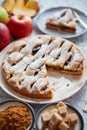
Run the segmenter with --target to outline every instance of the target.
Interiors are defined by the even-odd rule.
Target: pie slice
[[[76,32],[77,25],[74,19],[75,19],[74,16],[74,15],[71,9],[63,9],[63,10],[55,12],[52,17],[47,20],[46,23],[46,27],[49,29],[57,30],[71,32]]]
[[[36,36],[33,36],[28,38],[22,39],[13,43],[12,45],[8,50],[3,61],[2,66],[2,70],[3,76],[8,85],[14,90],[19,93],[29,97],[34,98],[51,99],[53,96],[53,86],[50,81],[48,75],[47,71],[48,69],[52,69],[53,71],[57,71],[59,72],[78,76],[83,74],[84,64],[84,57],[82,53],[76,45],[75,45],[71,42],[67,40],[57,37],[45,35],[40,35]]]

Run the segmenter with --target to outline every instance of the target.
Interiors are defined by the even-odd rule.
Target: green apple
[[[0,6],[0,22],[5,23],[3,24],[7,24],[8,20],[9,20],[9,16],[7,12],[4,8]]]

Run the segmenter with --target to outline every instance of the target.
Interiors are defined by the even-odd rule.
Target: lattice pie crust
[[[49,87],[50,83],[49,82],[49,78],[47,73],[47,69],[53,69],[58,70],[58,72],[75,75],[81,75],[83,72],[83,61],[84,59],[82,54],[80,50],[71,42],[61,38],[45,35],[37,35],[39,36],[34,36],[19,40],[14,42],[9,50],[8,50],[4,60],[2,64],[2,72],[5,80],[10,87],[19,93],[33,98],[52,98],[53,96],[53,90]]]

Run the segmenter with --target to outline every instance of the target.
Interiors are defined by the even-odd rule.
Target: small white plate
[[[71,33],[60,31],[53,30],[51,29],[47,29],[45,24],[46,24],[47,19],[51,17],[56,11],[59,11],[66,8],[69,8],[74,11],[77,12],[77,13],[84,22],[87,23],[87,16],[81,11],[77,9],[69,7],[55,7],[45,10],[40,14],[39,14],[35,20],[36,23],[38,28],[39,28],[39,30],[46,34],[54,35],[55,36],[59,36],[65,38],[72,38],[77,37],[85,33],[86,31],[86,30],[78,21],[77,24],[77,28],[76,33]]]

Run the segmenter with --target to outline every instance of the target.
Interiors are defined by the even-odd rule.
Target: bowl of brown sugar
[[[33,128],[34,122],[35,118],[34,120],[34,112],[32,107],[28,104],[18,100],[13,99],[11,100],[7,100],[0,103],[0,130],[31,130]]]

